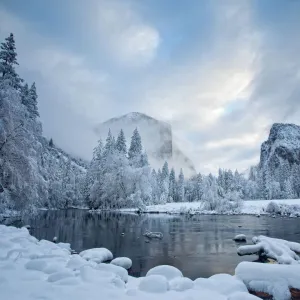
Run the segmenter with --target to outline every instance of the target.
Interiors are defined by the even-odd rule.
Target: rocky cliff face
[[[274,123],[271,129],[268,140],[263,143],[261,147],[260,163],[260,167],[268,167],[272,172],[277,168],[284,163],[289,163],[290,167],[295,164],[300,165],[300,126],[292,124],[288,124]]]
[[[193,175],[195,171],[193,164],[182,152],[173,141],[172,133],[172,129],[170,125],[144,114],[136,112],[130,113],[119,117],[110,119],[107,121],[98,125],[95,129],[97,135],[105,141],[109,128],[113,135],[117,136],[120,130],[123,129],[127,140],[127,144],[129,145],[132,133],[135,128],[138,128],[142,139],[143,146],[147,153],[151,166],[155,168],[159,168],[163,166],[164,161],[168,161],[169,165],[174,167],[178,171],[182,167],[187,176]]]

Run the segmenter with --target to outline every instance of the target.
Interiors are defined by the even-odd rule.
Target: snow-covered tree
[[[1,80],[7,80],[8,84],[12,86],[13,88],[20,89],[22,80],[16,72],[15,70],[15,66],[18,65],[17,58],[17,56],[15,44],[14,35],[11,33],[5,40],[5,41],[1,43],[0,58],[0,68]]]
[[[169,179],[169,202],[175,202],[176,200],[176,188],[177,188],[176,184],[176,180],[175,171],[173,167],[170,172]]]
[[[138,165],[140,161],[140,157],[142,154],[142,146],[141,137],[139,133],[137,127],[132,134],[130,146],[128,152],[128,157],[132,165]]]
[[[125,136],[123,130],[121,129],[119,134],[117,138],[116,145],[116,149],[121,153],[125,155],[127,154],[127,149]]]
[[[178,198],[178,202],[183,202],[185,199],[185,186],[183,170],[181,169],[180,168],[180,172],[178,180],[177,189]]]

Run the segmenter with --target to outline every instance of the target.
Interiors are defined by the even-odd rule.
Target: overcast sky
[[[70,153],[89,159],[96,140],[93,131],[95,125],[110,118],[134,111],[139,111],[170,123],[179,146],[194,162],[197,170],[205,173],[214,172],[218,167],[243,170],[258,162],[261,142],[267,138],[271,124],[275,122],[300,122],[300,1],[296,0],[156,0],[0,0],[0,37],[2,41],[11,31],[15,34],[20,73],[29,83],[36,81],[39,97],[39,107],[45,135],[53,138],[58,145]]]

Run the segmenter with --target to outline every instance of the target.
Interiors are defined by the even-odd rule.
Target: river
[[[144,276],[150,268],[163,264],[173,265],[181,270],[184,275],[192,279],[200,277],[208,277],[217,273],[225,273],[234,274],[235,268],[239,262],[244,260],[253,261],[256,256],[241,257],[237,255],[238,244],[231,239],[237,234],[245,234],[250,242],[253,235],[265,235],[297,242],[300,242],[300,218],[273,218],[266,216],[259,217],[242,215],[235,216],[219,215],[196,215],[192,216],[182,215],[148,214],[139,215],[107,212],[98,214],[90,213],[85,210],[70,209],[55,211],[41,211],[36,218],[24,220],[24,223],[31,225],[31,234],[40,239],[52,240],[55,235],[60,242],[68,242],[75,251],[79,252],[86,249],[97,247],[105,247],[112,251],[114,257],[126,256],[132,259],[133,265],[129,273],[134,276]],[[142,235],[146,230],[163,232],[163,238],[159,240],[155,239],[149,240]]]

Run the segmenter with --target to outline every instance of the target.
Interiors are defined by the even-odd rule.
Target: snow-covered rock
[[[289,289],[292,288],[300,289],[300,264],[289,265],[267,264],[263,264],[248,262],[241,262],[237,267],[235,271],[236,276],[240,279],[245,283],[249,290],[264,292],[272,295],[275,300],[286,300],[290,299],[291,295]]]
[[[143,235],[146,237],[151,239],[154,238],[162,239],[163,238],[163,234],[160,232],[154,232],[146,231]]]
[[[214,275],[209,278],[199,278],[194,281],[195,288],[200,289],[209,289],[214,290],[223,295],[228,296],[235,292],[243,292],[247,293],[248,292],[247,288],[243,282],[235,277],[228,274],[217,274],[215,275]]]
[[[142,278],[142,279],[139,284],[139,289],[142,291],[150,293],[164,293],[168,291],[169,287],[168,281],[167,280],[164,276],[160,275],[149,275],[149,276]]]
[[[297,253],[300,253],[300,245],[299,243],[284,241],[286,240],[272,238],[264,236],[260,236],[256,237],[253,237],[252,241],[255,245],[250,245],[240,246],[237,251],[239,255],[245,255],[256,254],[265,256],[269,258],[275,259],[279,264],[300,264],[300,258]]]
[[[25,268],[29,270],[43,271],[47,266],[47,262],[44,260],[35,259],[30,261],[29,261],[25,264]]]
[[[93,261],[97,263],[100,263],[114,259],[113,258],[112,252],[105,248],[93,248],[91,249],[85,250],[79,253],[80,256],[85,259]]]
[[[126,257],[120,257],[113,259],[111,262],[111,264],[121,267],[125,268],[126,270],[130,268],[131,268],[132,264],[132,260],[130,258]]]
[[[192,289],[194,285],[194,283],[191,279],[184,277],[177,277],[169,281],[169,286],[170,290],[180,291],[184,291],[190,289]]]
[[[235,236],[233,240],[239,242],[246,242],[246,236],[243,234],[239,234]]]
[[[263,143],[261,149],[260,165],[262,166],[268,164],[271,172],[274,172],[276,170],[272,168],[274,168],[284,161],[286,161],[291,165],[295,163],[299,165],[300,163],[300,126],[289,124],[275,123],[271,128],[268,140]]]
[[[48,281],[51,282],[55,282],[69,277],[73,277],[74,275],[74,273],[70,270],[65,269],[65,270],[51,274],[50,276],[49,274]]]
[[[164,276],[167,280],[171,280],[177,277],[183,277],[183,275],[181,271],[176,268],[172,266],[166,265],[159,265],[161,266],[157,266],[151,269],[147,272],[146,277],[153,275],[159,275]]]
[[[111,264],[100,263],[100,264],[96,266],[96,269],[99,270],[103,271],[110,272],[118,276],[125,282],[129,281],[128,280],[128,274],[127,270],[122,267]]]

